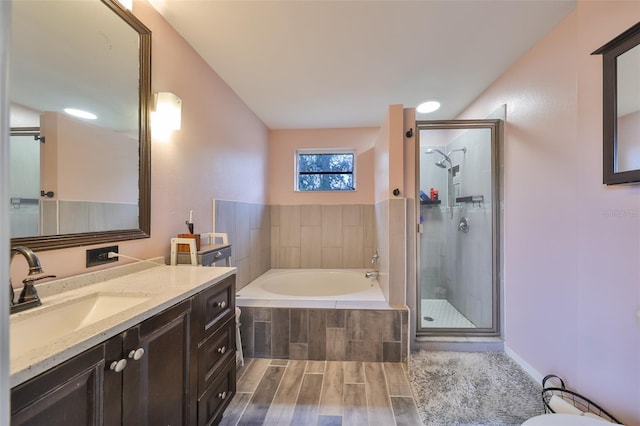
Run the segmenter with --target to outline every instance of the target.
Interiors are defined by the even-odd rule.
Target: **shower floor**
[[[444,299],[422,299],[421,304],[421,328],[476,328],[476,326],[471,322],[452,305],[451,303]],[[425,320],[425,317],[427,317],[433,320]]]

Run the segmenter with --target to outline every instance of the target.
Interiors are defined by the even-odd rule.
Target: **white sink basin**
[[[44,346],[48,343],[137,305],[149,300],[150,296],[133,293],[129,294],[115,293],[95,293],[66,301],[44,306],[33,311],[27,311],[22,315],[10,319],[10,358],[14,358],[36,348]]]

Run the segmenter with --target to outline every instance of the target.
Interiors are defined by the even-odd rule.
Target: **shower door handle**
[[[462,232],[467,233],[469,232],[469,223],[468,218],[464,217],[462,217],[460,221],[458,226],[458,230]]]

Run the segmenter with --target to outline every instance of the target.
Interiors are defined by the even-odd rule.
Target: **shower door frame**
[[[502,135],[502,119],[466,119],[464,120],[416,120],[415,164],[416,194],[415,212],[416,234],[415,243],[416,261],[415,276],[416,282],[416,337],[434,336],[487,337],[501,336],[501,316],[500,289],[501,273],[500,269],[501,261],[500,238],[500,178],[499,174],[500,166],[500,142]],[[491,129],[491,168],[492,240],[492,327],[484,328],[422,328],[422,322],[421,269],[420,237],[422,233],[422,225],[420,221],[420,149],[420,130],[471,130],[473,129]]]

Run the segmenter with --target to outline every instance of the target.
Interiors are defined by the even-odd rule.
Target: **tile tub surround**
[[[375,222],[373,205],[271,205],[271,267],[287,269],[297,268],[314,269],[355,269],[371,267],[371,258],[375,251]]]
[[[228,234],[229,242],[232,246],[231,264],[238,268],[237,276],[236,289],[240,289],[271,268],[271,212],[269,206],[262,204],[222,200],[214,200],[215,232],[223,232]]]
[[[407,308],[367,309],[333,309],[275,308],[243,306],[240,320],[243,351],[247,358],[257,358],[382,362],[408,362],[408,312]]]

